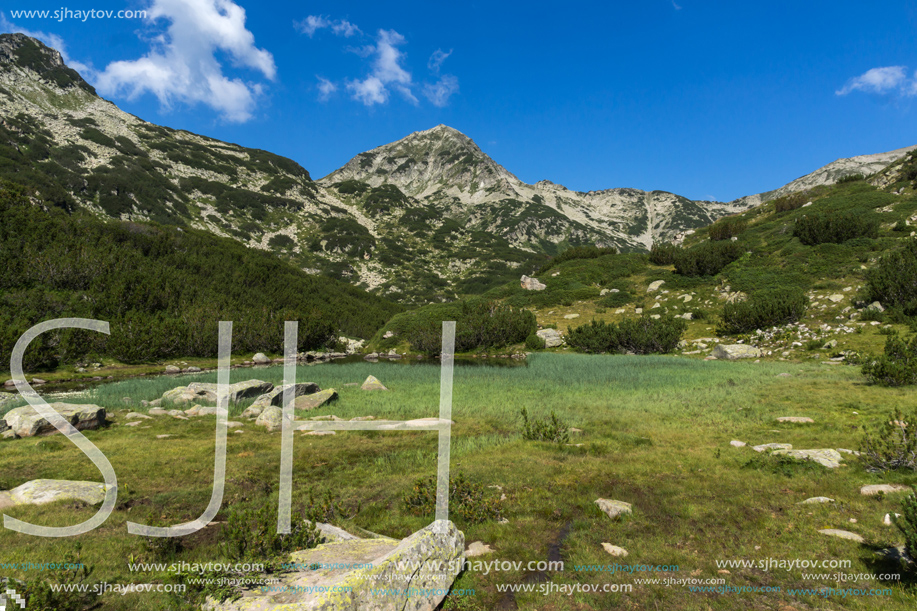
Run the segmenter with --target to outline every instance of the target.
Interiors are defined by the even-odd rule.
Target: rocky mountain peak
[[[45,45],[40,41],[20,33],[0,34],[0,73],[13,73],[21,71],[30,71],[36,74],[43,80],[53,84],[62,89],[68,89],[76,87],[95,95],[95,89],[80,76],[78,72],[66,66],[60,52]]]

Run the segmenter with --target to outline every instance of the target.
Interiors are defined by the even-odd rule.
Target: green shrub
[[[914,487],[914,493],[904,498],[902,502],[901,515],[894,518],[894,523],[904,536],[905,542],[905,550],[910,558],[917,558],[917,487]]]
[[[537,271],[536,275],[545,273],[555,265],[567,261],[578,259],[595,259],[604,256],[617,254],[618,250],[613,247],[581,246],[574,246],[563,251]]]
[[[898,469],[908,469],[917,471],[917,409],[906,416],[897,407],[881,421],[869,427],[863,425],[859,459],[868,472],[879,472]]]
[[[295,241],[289,236],[282,234],[277,234],[268,239],[268,246],[272,249],[288,249],[295,246]]]
[[[569,442],[569,432],[568,428],[556,415],[553,411],[550,414],[549,420],[534,420],[530,421],[528,415],[526,408],[522,408],[520,414],[523,420],[522,427],[522,437],[527,440],[544,441],[561,444],[565,444]]]
[[[898,221],[893,227],[893,231],[898,232],[907,232],[911,230],[911,228],[903,219]]]
[[[712,276],[718,274],[724,267],[740,258],[743,253],[743,248],[734,242],[711,242],[707,241],[689,249],[677,251],[674,262],[675,270],[678,274],[695,277],[700,276]]]
[[[853,174],[845,176],[837,180],[835,184],[841,184],[853,182],[860,181],[865,179],[865,175],[857,173],[859,174]]]
[[[747,221],[740,217],[727,217],[719,220],[709,227],[709,234],[710,240],[717,241],[729,240],[733,237],[735,237],[742,233],[747,228]]]
[[[883,386],[901,386],[917,384],[917,334],[908,342],[893,332],[886,341],[884,354],[865,363],[862,368],[862,372],[870,382]]]
[[[794,227],[794,236],[799,238],[802,243],[810,246],[827,243],[841,243],[855,238],[864,237],[874,238],[878,237],[879,220],[875,214],[861,211],[850,211],[848,212],[813,212],[798,218]]]
[[[906,240],[904,247],[883,256],[877,265],[867,271],[864,290],[866,302],[880,301],[885,307],[898,306],[906,315],[917,315],[917,239]]]
[[[262,562],[277,558],[294,551],[312,548],[319,544],[323,538],[312,522],[302,515],[298,520],[295,515],[291,520],[291,532],[286,534],[277,533],[277,517],[276,504],[265,501],[258,507],[231,508],[226,524],[221,532],[221,545],[226,558],[236,561],[252,560]]]
[[[670,265],[674,263],[677,253],[682,249],[678,246],[670,243],[658,243],[654,242],[651,248],[649,256],[649,261],[656,265]]]
[[[483,484],[467,480],[464,474],[460,472],[449,481],[449,519],[455,522],[463,522],[467,524],[476,524],[501,518],[499,502],[495,497],[485,498],[486,494]],[[435,516],[437,479],[433,476],[416,480],[412,492],[404,497],[403,501],[409,513],[420,516]]]
[[[644,314],[640,319],[626,319],[618,323],[609,323],[594,320],[589,324],[570,329],[565,339],[567,344],[583,352],[592,353],[619,353],[632,352],[636,354],[669,353],[675,349],[687,327],[685,320],[667,315],[654,320],[648,314]]]
[[[359,195],[369,190],[370,188],[369,184],[359,181],[350,179],[336,183],[332,186],[337,189],[340,194],[354,194]]]
[[[808,192],[796,192],[778,198],[774,200],[775,208],[775,213],[782,213],[798,209],[805,205],[809,201],[810,195]]]
[[[540,350],[546,348],[546,343],[544,339],[533,333],[528,336],[525,341],[526,348],[530,350]]]
[[[60,564],[69,567],[52,569],[40,572],[33,572],[34,576],[23,585],[11,585],[26,601],[26,609],[40,611],[85,611],[96,608],[98,603],[98,595],[92,591],[94,583],[85,583],[93,570],[80,561],[80,543],[76,543],[76,554],[68,553]],[[69,590],[62,588],[56,590],[52,589],[51,584],[64,584],[74,586]],[[20,609],[7,597],[6,609]],[[6,585],[1,578],[0,583],[6,590]]]
[[[797,321],[804,315],[809,303],[805,293],[799,289],[792,288],[757,291],[744,301],[726,304],[723,309],[721,322],[716,329],[718,334],[734,334],[747,333],[759,329],[788,324]]]
[[[598,302],[598,305],[605,308],[618,308],[632,302],[635,296],[628,291],[619,291],[617,292],[610,292]]]

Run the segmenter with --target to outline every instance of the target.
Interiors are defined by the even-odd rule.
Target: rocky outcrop
[[[304,569],[280,575],[280,582],[264,593],[258,588],[242,591],[242,598],[232,602],[219,603],[210,598],[204,606],[205,611],[353,611],[366,609],[376,611],[433,611],[440,604],[462,567],[465,545],[463,533],[450,522],[435,522],[401,541],[389,539],[346,539],[322,544],[313,549],[292,553],[290,560]],[[413,569],[408,567],[439,567],[434,570],[425,568]],[[369,567],[357,569],[347,568],[355,565]]]
[[[14,433],[18,437],[27,437],[57,433],[57,429],[30,405],[14,409],[7,413],[4,419],[6,424]],[[61,403],[50,403],[50,407],[56,411],[78,430],[87,430],[96,429],[104,424],[106,416],[106,409],[89,403],[84,405]]]

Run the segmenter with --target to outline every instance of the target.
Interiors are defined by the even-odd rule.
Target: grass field
[[[566,569],[547,573],[548,583],[527,572],[463,572],[453,588],[475,589],[475,595],[447,597],[443,608],[471,611],[494,609],[914,609],[917,602],[914,574],[880,560],[875,551],[904,543],[898,529],[881,524],[883,516],[900,508],[901,496],[861,497],[859,487],[874,483],[917,483],[915,473],[869,474],[849,455],[840,469],[784,461],[730,445],[732,439],[754,443],[785,442],[796,448],[858,448],[861,425],[883,420],[892,408],[912,409],[914,391],[867,386],[858,368],[810,363],[704,361],[691,358],[534,354],[525,367],[457,367],[455,371],[451,470],[487,487],[508,522],[458,523],[468,542],[481,540],[495,551],[474,560],[535,561],[562,558]],[[105,524],[87,535],[64,539],[36,538],[0,529],[1,562],[58,562],[78,547],[82,561],[94,569],[89,580],[123,584],[166,581],[167,572],[131,573],[127,562],[156,562],[159,557],[138,537],[128,535],[125,522],[173,524],[198,518],[211,495],[214,417],[176,419],[160,417],[126,428],[124,396],[138,404],[189,380],[216,381],[213,374],[135,379],[102,386],[70,402],[93,402],[110,408],[116,426],[85,433],[110,459],[119,477],[118,507]],[[435,475],[437,435],[424,432],[350,432],[323,437],[294,437],[294,508],[330,492],[342,508],[334,522],[400,538],[428,524],[433,516],[413,516],[402,501],[417,479]],[[338,402],[308,415],[405,419],[437,415],[440,368],[427,364],[354,363],[301,367],[297,378],[339,390]],[[276,505],[281,437],[246,422],[243,434],[228,434],[227,491],[216,524],[184,539],[172,561],[219,562],[221,530],[231,507]],[[0,490],[37,478],[102,480],[90,461],[61,436],[0,441]],[[9,516],[42,525],[61,526],[85,521],[98,509],[75,502],[4,510]],[[578,430],[567,445],[523,440],[519,412],[523,407],[536,419],[553,413]],[[103,609],[181,609],[180,603],[165,594],[101,595]],[[644,578],[716,579],[733,588],[771,588],[767,593],[692,592],[688,586],[636,583]],[[722,568],[718,561],[851,561],[842,569]],[[540,593],[540,589],[567,584],[631,584],[630,593]],[[582,566],[619,564],[677,566],[679,571],[630,573],[583,570]],[[600,497],[632,503],[633,514],[618,522],[607,518],[593,502]],[[883,596],[798,594],[790,588],[891,590]],[[258,370],[232,370],[232,381],[254,378],[280,383],[282,366]],[[864,545],[819,534],[821,528],[846,529],[864,536]],[[391,391],[369,393],[344,383],[360,382],[372,373]],[[626,558],[613,558],[602,549],[603,541],[629,550]],[[532,592],[501,593],[502,584],[535,584]],[[809,416],[815,424],[778,424],[779,416]],[[799,505],[815,495],[831,497],[835,503]],[[29,572],[0,569],[0,575],[28,580]],[[871,579],[885,573],[901,573],[901,582]],[[811,573],[854,575],[848,580],[803,575]]]

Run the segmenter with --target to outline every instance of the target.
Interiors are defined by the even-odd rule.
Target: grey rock
[[[279,406],[283,405],[284,390],[290,385],[285,385],[274,388],[270,391],[257,397],[253,405],[264,407],[268,405]],[[294,391],[294,399],[301,396],[316,393],[322,389],[315,383],[308,382],[306,383],[296,383]]]
[[[325,542],[359,540],[360,538],[338,527],[326,523],[316,522],[314,525],[322,535]]]
[[[476,541],[469,544],[465,552],[465,557],[474,557],[492,553],[494,550],[488,545],[480,541]]]
[[[594,501],[598,506],[600,510],[607,514],[611,518],[616,518],[623,515],[632,513],[632,504],[621,501],[600,498]]]
[[[326,390],[302,396],[297,398],[294,404],[295,410],[312,410],[336,400],[339,396],[334,389],[326,389]]]
[[[875,301],[867,306],[864,310],[871,311],[875,311],[880,313],[884,312],[885,309],[879,301]]]
[[[256,364],[268,364],[272,362],[271,359],[262,353],[256,353],[252,358],[252,362]]]
[[[187,386],[177,387],[165,392],[162,397],[163,401],[170,402],[174,404],[183,404],[199,402],[217,403],[217,383],[192,383]],[[271,391],[275,387],[270,383],[253,379],[229,385],[229,403],[236,403],[245,398],[257,397]]]
[[[736,447],[744,447],[748,444],[745,442],[736,440],[732,440],[730,443],[731,446]]]
[[[828,497],[821,496],[816,497],[812,497],[805,500],[797,504],[811,504],[830,503],[835,500]]]
[[[792,450],[792,444],[774,443],[768,443],[755,446],[752,448],[757,452],[763,452],[767,450]]]
[[[651,292],[657,291],[665,282],[664,280],[658,280],[649,284],[647,291],[648,293]]]
[[[537,336],[545,341],[545,347],[548,348],[559,346],[563,344],[563,339],[559,332],[555,329],[541,329],[536,332]]]
[[[382,337],[384,338],[382,339],[387,339],[393,337],[394,335],[394,333],[390,330],[384,333]]]
[[[369,375],[363,383],[361,387],[362,390],[388,390],[378,379],[371,375]]]
[[[776,455],[786,455],[792,458],[800,460],[810,460],[819,464],[827,468],[836,468],[840,467],[842,458],[839,452],[833,449],[802,449],[800,450],[777,450],[772,453]]]
[[[57,433],[57,429],[45,419],[31,406],[25,406],[11,410],[6,414],[5,421],[9,428],[19,437],[27,437]],[[57,402],[49,405],[78,430],[90,430],[99,428],[105,421],[106,413],[105,408],[90,404],[78,405]]]
[[[808,417],[784,416],[786,417],[778,417],[777,421],[781,422],[790,423],[814,423],[814,420]]]
[[[736,344],[728,345],[718,344],[712,351],[711,356],[720,359],[735,360],[745,358],[757,358],[761,356],[761,350],[753,346],[742,344]]]
[[[601,545],[606,552],[611,555],[617,557],[625,557],[629,555],[629,552],[625,549],[621,547],[613,545],[604,541]]]
[[[267,406],[257,418],[255,422],[256,426],[262,426],[266,428],[268,432],[278,431],[282,429],[283,410],[275,406]]]
[[[886,494],[911,491],[911,487],[898,484],[877,484],[873,485],[868,485],[861,487],[860,491],[861,495],[869,495]]]
[[[862,536],[852,532],[838,529],[823,529],[818,531],[819,533],[840,538],[854,541],[858,543],[864,543],[865,541]]]
[[[27,482],[9,491],[9,497],[15,505],[41,505],[61,500],[80,500],[92,505],[102,503],[105,497],[106,486],[101,483],[82,481],[39,479]]]
[[[145,414],[134,412],[130,412],[124,417],[127,419],[152,419],[151,417]]]
[[[542,283],[536,278],[531,278],[525,275],[521,276],[521,288],[528,290],[538,290],[538,291],[546,289],[546,285]]]
[[[174,374],[179,373],[181,372],[181,368],[174,365],[169,365],[165,367],[165,373],[170,374]]]

